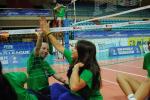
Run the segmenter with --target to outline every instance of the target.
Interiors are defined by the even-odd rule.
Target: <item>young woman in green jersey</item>
[[[96,57],[96,48],[94,44],[88,41],[84,40],[79,40],[76,44],[76,45],[71,51],[63,47],[50,32],[49,27],[49,22],[48,24],[45,18],[41,18],[40,23],[40,27],[43,33],[45,33],[49,38],[53,46],[60,52],[65,56],[68,61],[70,65],[69,69],[67,73],[68,78],[69,82],[69,89],[68,89],[57,83],[52,85],[51,88],[51,94],[52,100],[68,100],[68,98],[71,100],[84,100],[82,99],[91,100],[103,100],[103,98],[100,92],[101,84],[101,80],[100,67],[97,62]]]

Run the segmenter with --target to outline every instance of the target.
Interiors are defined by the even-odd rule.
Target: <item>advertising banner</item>
[[[50,11],[47,9],[48,10],[44,9],[23,9],[19,8],[21,9],[2,9],[0,12],[0,16],[50,16]]]
[[[34,47],[34,43],[32,42],[18,42],[16,43],[0,43],[0,60],[2,63],[5,69],[6,68],[18,68],[25,67],[27,64],[27,62],[26,62],[29,56],[29,54],[30,54]]]
[[[140,48],[137,46],[124,46],[120,47],[113,47],[109,48],[109,56],[118,56],[129,55],[133,54],[131,55],[136,54],[141,54]]]
[[[129,37],[128,40],[128,46],[136,46],[140,47],[140,49],[142,53],[146,53],[147,52],[146,47],[147,49],[147,42],[150,41],[150,36],[145,37],[147,36],[144,36],[140,37]]]
[[[112,38],[121,37],[119,38],[124,37],[144,37],[142,36],[149,37],[150,35],[150,30],[140,30],[136,29],[138,30],[119,30],[105,31],[97,31],[99,30],[93,31],[80,31],[76,32],[75,37],[76,38],[83,38],[81,39],[86,38]]]

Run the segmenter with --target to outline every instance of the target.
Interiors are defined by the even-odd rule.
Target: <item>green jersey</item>
[[[89,70],[85,69],[80,75],[80,78],[86,82],[87,86],[84,88],[80,90],[76,93],[74,94],[83,95],[81,94],[86,94],[87,93],[88,94],[92,88],[92,83],[93,77],[92,79],[93,75],[92,72]],[[103,100],[103,96],[101,95],[100,90],[93,90],[88,96],[88,100]],[[64,54],[70,65],[71,64],[73,63],[73,60],[71,56],[72,54],[70,50],[65,49],[64,52]]]
[[[31,94],[23,87],[25,82],[26,82],[27,78],[26,74],[22,72],[12,72],[8,73],[5,73],[4,75],[9,82],[12,87],[15,91],[17,95],[18,100],[38,100],[36,96],[32,94]]]
[[[65,13],[66,7],[63,7],[63,6],[59,8],[60,9],[55,12],[57,17],[65,18],[63,17],[65,17]]]
[[[31,53],[31,54],[28,60],[27,67],[27,72],[29,76],[28,79],[27,84],[28,88],[32,89],[36,91],[38,91],[48,86],[49,86],[48,80],[48,76],[50,76],[54,74],[55,74],[55,72],[49,65],[47,61],[46,61],[41,57],[37,57],[33,54],[35,53]]]
[[[143,65],[143,69],[146,69],[148,73],[148,77],[150,78],[150,52],[148,53],[146,53],[144,57]]]

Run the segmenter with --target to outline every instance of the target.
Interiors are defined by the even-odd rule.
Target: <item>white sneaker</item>
[[[136,100],[136,98],[135,98],[134,94],[129,94],[128,96],[128,100]]]

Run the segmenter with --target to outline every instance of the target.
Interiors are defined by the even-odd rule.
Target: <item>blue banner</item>
[[[1,9],[0,12],[0,16],[50,16],[51,15],[51,11],[43,9]]]
[[[134,30],[132,28],[132,31],[129,27],[129,30],[120,30],[106,31],[100,31],[96,30],[95,32],[95,30],[87,31],[77,31],[75,35],[74,33],[75,37],[76,38],[109,38],[124,37],[133,37],[146,36],[150,36],[150,30],[149,29],[147,30],[138,29]],[[149,26],[150,28],[150,23]]]
[[[33,49],[34,47],[34,43],[32,42],[18,42],[16,43],[0,43],[0,60],[2,63],[5,69],[6,68],[17,68],[26,67],[27,63],[28,62],[26,62],[29,56],[29,55]]]
[[[139,47],[137,46],[124,46],[122,47],[113,47],[109,48],[109,56],[116,56],[129,55],[137,54],[141,54],[141,51]]]

